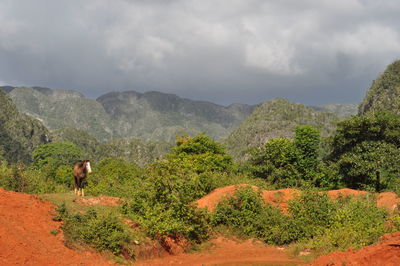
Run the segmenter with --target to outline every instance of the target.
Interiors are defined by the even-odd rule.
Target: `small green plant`
[[[60,232],[56,230],[51,230],[50,233],[51,234],[55,236]]]

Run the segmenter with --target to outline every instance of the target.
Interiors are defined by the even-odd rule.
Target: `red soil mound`
[[[60,230],[60,223],[52,220],[52,213],[54,213],[54,206],[47,201],[43,201],[36,196],[8,191],[6,191],[0,188],[0,265],[19,265],[23,264],[28,265],[107,265],[112,264],[104,260],[99,254],[88,252],[80,252],[69,249],[64,245],[62,232]],[[59,232],[56,236],[50,232]]]
[[[370,266],[374,265],[378,266],[385,265],[389,266],[390,265],[400,265],[400,232],[396,232],[398,233],[384,235],[381,239],[379,243],[371,246],[368,246],[356,251],[352,250],[345,252],[334,252],[330,254],[322,256],[315,260],[311,265],[317,266],[328,265],[332,266],[337,265],[366,265]]]
[[[209,211],[213,211],[218,203],[224,198],[227,197],[232,196],[234,192],[237,187],[248,186],[247,184],[238,184],[240,185],[235,185],[224,187],[218,188],[213,191],[209,194],[200,199],[195,202],[199,208],[208,208]],[[257,187],[252,185],[253,189],[257,189]]]
[[[302,192],[295,189],[281,189],[272,191],[264,190],[262,192],[262,196],[264,201],[280,208],[283,213],[287,214],[288,202],[289,201]],[[195,202],[199,208],[208,208],[209,211],[213,211],[217,205],[223,198],[227,197],[232,196],[234,192],[237,187],[248,186],[245,184],[242,184],[234,186],[229,186],[216,189],[209,194],[200,199]],[[395,193],[391,192],[385,192],[377,194],[377,205],[380,207],[384,207],[391,211],[398,207],[399,199]],[[333,199],[337,199],[340,196],[344,197],[348,196],[359,197],[368,193],[365,191],[361,191],[350,189],[344,188],[346,189],[332,190],[327,192],[329,197]],[[255,186],[252,186],[253,189],[259,189]]]
[[[100,197],[84,198],[78,198],[72,201],[78,203],[85,206],[101,205],[108,206],[116,206],[120,204],[121,200],[120,198],[116,197],[102,196],[98,196]]]
[[[251,240],[248,240],[244,242],[239,242],[235,240],[220,237],[211,241],[212,247],[208,250],[201,253],[187,254],[183,254],[150,260],[140,261],[134,264],[139,266],[146,265],[147,266],[182,265],[290,265],[300,263],[299,260],[289,258],[283,248],[278,248],[264,245],[263,243]]]

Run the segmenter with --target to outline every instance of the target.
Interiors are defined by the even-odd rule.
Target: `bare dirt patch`
[[[100,205],[107,206],[116,206],[120,204],[121,203],[121,199],[117,197],[101,196],[97,197],[85,198],[78,198],[73,200],[73,202],[86,206]]]
[[[96,253],[71,250],[64,245],[62,232],[60,228],[61,223],[52,220],[52,213],[54,213],[54,207],[50,202],[42,200],[36,196],[8,191],[0,188],[0,265],[101,265],[111,265],[102,256]]]
[[[275,247],[267,246],[261,242],[253,240],[241,241],[233,239],[229,239],[224,237],[219,237],[211,241],[210,240],[211,247],[200,253],[185,254],[185,253],[173,256],[171,255],[161,258],[149,260],[138,261],[135,265],[161,266],[168,265],[288,265],[302,263],[297,259],[289,258],[284,249]]]
[[[400,265],[400,232],[392,234],[387,234],[380,238],[380,242],[374,245],[368,246],[356,251],[351,249],[345,252],[334,252],[327,255],[324,255],[318,258],[310,265],[317,266],[328,265],[333,266],[338,265],[361,265],[370,266],[374,265],[378,266],[385,265],[387,266],[392,265]]]

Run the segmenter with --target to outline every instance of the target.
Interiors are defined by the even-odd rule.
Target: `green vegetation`
[[[117,138],[141,139],[148,141],[162,141],[173,143],[177,135],[187,134],[194,136],[200,132],[204,132],[215,139],[222,140],[252,112],[254,106],[235,104],[226,107],[208,102],[196,101],[181,98],[175,95],[156,92],[139,93],[133,91],[108,93],[95,100],[87,98],[77,91],[67,90],[55,90],[37,87],[18,87],[11,90],[9,94],[19,110],[41,120],[51,130],[71,127],[86,131],[100,141],[106,141]],[[64,141],[73,141],[69,139]]]
[[[41,144],[47,143],[49,134],[48,130],[38,121],[26,115],[19,112],[14,104],[8,96],[0,89],[0,158],[4,159],[9,163],[13,163],[22,162],[26,164],[31,162],[31,154],[34,149]]]
[[[342,185],[352,188],[363,188],[371,190],[379,191],[383,189],[393,188],[393,186],[397,186],[400,173],[398,167],[400,160],[400,117],[390,113],[378,113],[368,116],[356,117],[346,120],[338,124],[338,128],[331,140],[331,152],[328,156],[328,160],[333,163],[337,170],[337,177]]]
[[[300,242],[303,248],[312,248],[320,252],[329,252],[335,250],[345,250],[350,247],[357,248],[374,243],[382,235],[387,232],[391,232],[392,228],[384,227],[388,217],[387,210],[376,207],[375,198],[368,196],[359,199],[343,198],[336,201],[331,200],[326,194],[315,192],[305,192],[289,202],[288,216],[281,213],[277,208],[263,202],[260,193],[249,187],[237,189],[234,195],[220,202],[212,218],[213,225],[219,228],[230,227],[236,235],[243,237],[254,237],[262,240],[270,244],[280,245]],[[400,216],[394,215],[396,220]]]
[[[322,163],[319,158],[320,148],[320,135],[318,130],[310,126],[299,126],[294,130],[296,131],[294,139],[280,138],[272,139],[266,143],[263,149],[253,150],[252,155],[249,162],[253,175],[265,179],[279,187],[295,187],[318,186],[321,178],[323,178],[323,174],[321,168]]]
[[[225,142],[232,155],[228,154],[224,146],[206,135],[220,130],[235,127],[250,107],[233,105],[224,109],[203,103],[212,109],[208,115],[199,110],[193,111],[196,116],[187,127],[177,123],[187,118],[182,113],[192,102],[169,95],[167,107],[161,104],[162,95],[155,93],[142,94],[126,93],[109,95],[99,100],[113,119],[120,119],[120,128],[130,132],[133,120],[139,131],[130,134],[148,138],[165,133],[166,138],[191,128],[197,129],[182,137],[177,137],[175,147],[165,142],[147,142],[136,139],[114,139],[103,143],[81,129],[65,128],[52,132],[52,143],[47,143],[47,130],[33,119],[19,114],[9,98],[0,92],[0,137],[0,186],[14,191],[42,194],[59,204],[57,219],[64,221],[63,229],[69,245],[82,244],[134,259],[136,253],[131,247],[149,239],[162,243],[167,239],[185,239],[194,244],[202,243],[216,233],[232,233],[241,237],[253,237],[273,245],[295,245],[321,252],[361,247],[375,242],[382,234],[400,230],[400,213],[396,210],[390,213],[377,207],[373,193],[383,191],[400,192],[400,116],[395,113],[380,112],[374,107],[379,101],[369,101],[361,116],[354,116],[340,122],[335,115],[319,112],[299,104],[293,104],[283,99],[277,99],[261,104]],[[221,200],[213,213],[197,208],[194,202],[217,188],[237,184],[250,184],[262,189],[295,187],[305,191],[292,200],[284,214],[277,208],[264,202],[260,191],[249,186],[239,186],[234,195]],[[74,195],[64,193],[72,190],[72,165],[80,159],[92,159],[92,174],[88,175],[86,193],[93,196],[105,195],[123,198],[119,207],[77,209],[73,202]],[[399,65],[397,61],[376,81],[368,95],[370,99],[398,88]],[[340,198],[334,201],[321,191],[345,187],[368,190],[372,193],[356,199]],[[83,96],[68,92],[56,92],[36,88],[35,92],[54,98],[52,103],[62,100],[60,94],[82,100]],[[135,109],[127,109],[128,102],[142,100],[151,105],[152,112],[144,114]],[[121,135],[102,127],[100,120],[92,120],[104,133],[92,133],[102,141],[108,138],[108,134]],[[162,111],[167,114],[160,123],[161,127],[143,122],[151,116],[161,117]],[[238,111],[223,123],[225,113],[218,117],[218,112],[233,109]],[[126,225],[126,220],[135,223],[135,230]],[[87,121],[88,117],[84,115],[73,122]],[[206,133],[190,136],[199,129]],[[18,94],[18,88],[10,92]]]
[[[320,130],[322,136],[326,136],[332,132],[335,128],[335,124],[338,120],[337,116],[331,113],[326,113],[317,111],[310,107],[299,104],[292,103],[285,99],[278,98],[262,103],[255,109],[251,115],[247,117],[239,127],[231,133],[229,137],[225,140],[229,153],[233,155],[236,160],[245,162],[248,158],[248,149],[262,147],[265,143],[273,138],[283,137],[284,138],[292,138],[294,135],[294,130],[296,126],[305,125],[310,125]]]
[[[361,116],[373,113],[387,111],[395,113],[400,115],[400,60],[394,62],[388,66],[384,72],[375,80],[373,82],[370,88],[367,92],[365,97],[359,106],[358,114]]]

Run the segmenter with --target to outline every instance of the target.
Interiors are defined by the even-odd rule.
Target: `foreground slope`
[[[60,223],[52,220],[52,215],[54,208],[52,204],[41,200],[35,196],[31,195],[7,191],[0,188],[0,265],[103,265],[110,265],[98,254],[87,252],[79,252],[66,247],[63,242],[62,232],[60,232]],[[57,236],[51,233],[51,232],[58,232]]]
[[[353,265],[364,266],[370,266],[374,265],[378,266],[385,265],[400,265],[400,232],[384,235],[377,244],[365,247],[359,250],[350,250],[343,252],[334,252],[320,257],[314,261],[311,265],[314,266],[323,266],[327,265],[332,266]]]

